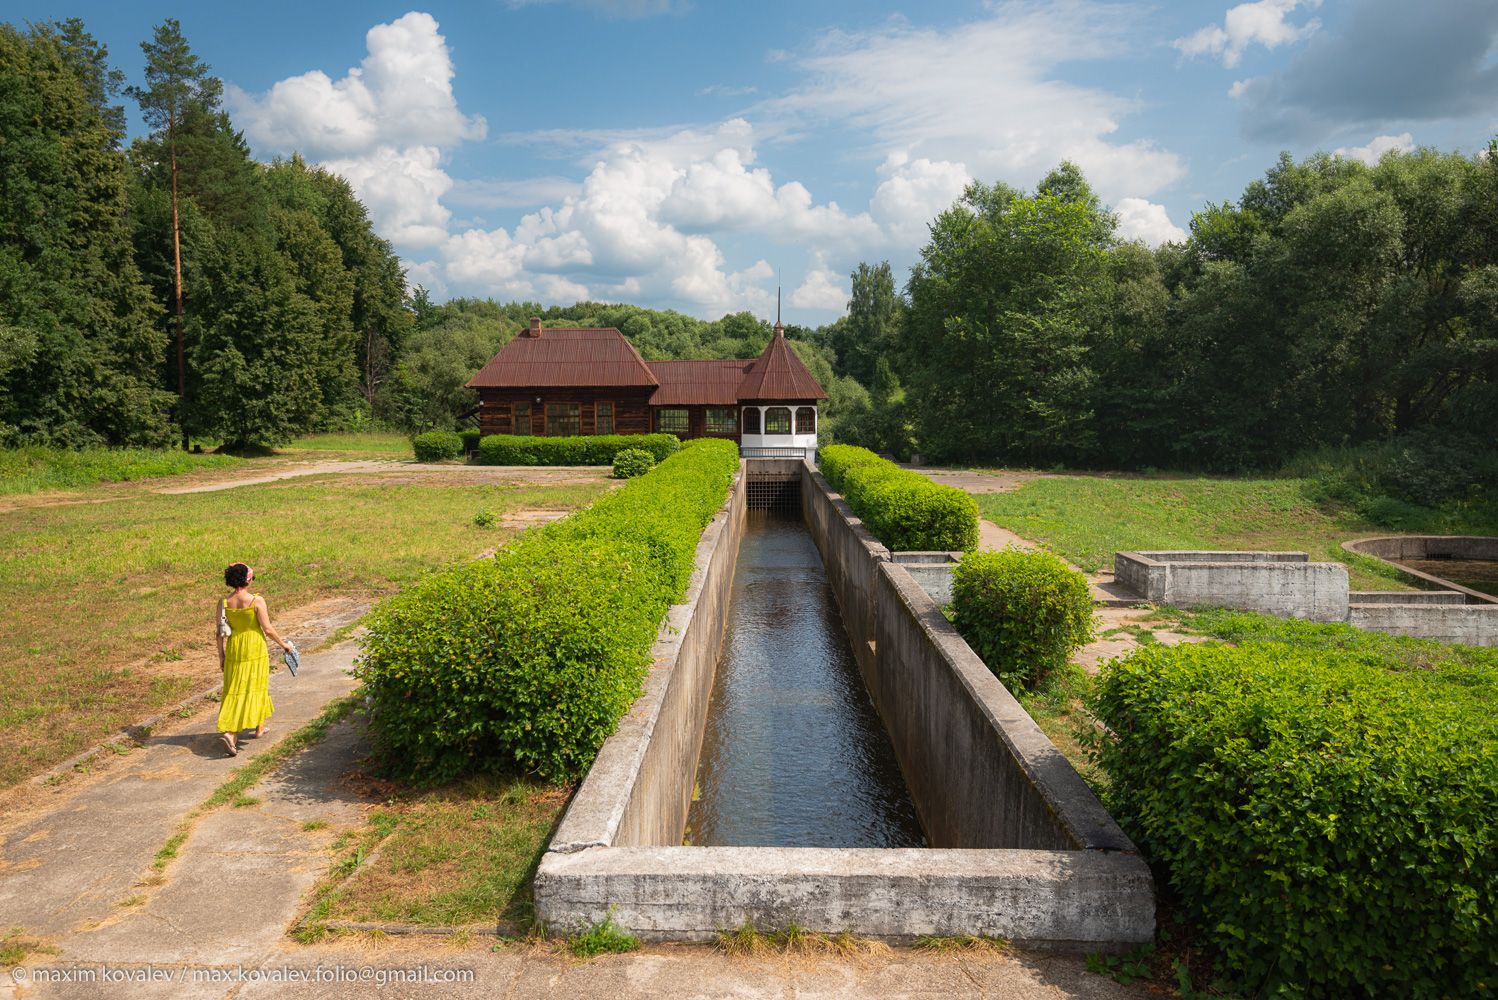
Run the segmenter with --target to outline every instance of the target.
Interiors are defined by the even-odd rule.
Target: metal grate
[[[750,474],[746,483],[746,507],[751,510],[800,510],[800,474],[772,474]]]
[[[741,446],[740,451],[741,457],[748,459],[785,459],[800,460],[813,458],[816,449],[801,447],[775,447]]]

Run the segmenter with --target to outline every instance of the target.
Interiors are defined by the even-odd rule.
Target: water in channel
[[[862,682],[816,547],[798,515],[786,512],[750,510],[733,583],[730,618],[708,712],[705,735],[685,840],[697,846],[924,847],[925,839],[887,737]]]

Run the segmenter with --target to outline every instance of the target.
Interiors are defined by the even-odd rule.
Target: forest
[[[929,237],[904,283],[886,261],[856,267],[846,316],[819,328],[788,327],[794,345],[829,391],[822,437],[932,461],[1129,469],[1277,470],[1296,454],[1372,448],[1407,456],[1458,492],[1498,479],[1498,140],[1476,157],[1427,149],[1387,154],[1376,166],[1323,154],[1282,158],[1232,202],[1207,205],[1192,218],[1188,240],[1154,249],[1118,237],[1115,220],[1075,165],[1062,162],[1031,191],[979,182],[929,224]],[[222,86],[169,19],[145,42],[146,78],[129,87],[79,20],[0,29],[0,437],[0,445],[276,445],[308,431],[385,426],[413,432],[471,423],[474,398],[462,385],[533,314],[552,324],[618,326],[649,359],[755,356],[771,334],[768,322],[743,312],[712,321],[630,305],[584,302],[565,307],[462,298],[436,304],[422,287],[408,288],[400,261],[345,181],[298,158],[258,163],[221,104]],[[151,131],[126,145],[124,98],[135,101]]]

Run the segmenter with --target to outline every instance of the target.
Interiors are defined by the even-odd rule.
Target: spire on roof
[[[784,328],[781,321],[781,286],[777,283],[777,308],[776,321],[774,329],[775,336],[780,337],[784,337]]]

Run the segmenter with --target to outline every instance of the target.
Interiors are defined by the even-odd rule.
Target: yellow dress
[[[225,617],[232,631],[225,643],[224,684],[217,727],[219,732],[234,732],[258,727],[273,714],[273,706],[268,692],[269,664],[268,647],[253,605],[242,609],[230,608],[224,601]]]

